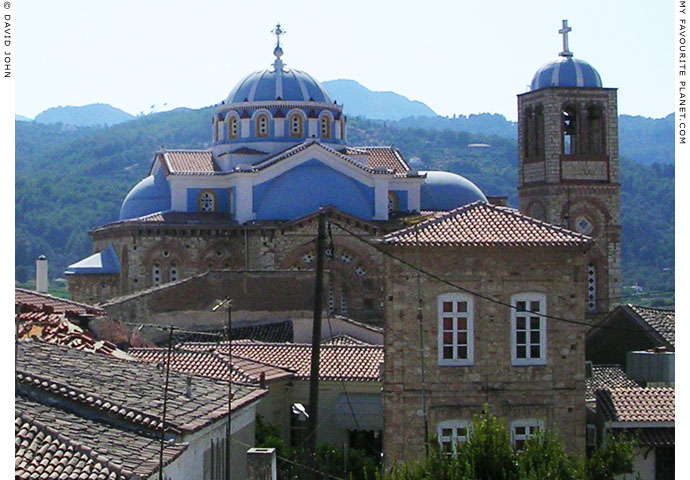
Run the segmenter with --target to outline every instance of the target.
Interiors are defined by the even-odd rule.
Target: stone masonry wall
[[[585,449],[584,356],[584,327],[575,324],[547,319],[547,364],[542,366],[513,366],[511,359],[511,313],[508,307],[474,296],[474,364],[470,366],[438,366],[438,324],[437,299],[439,295],[460,290],[437,281],[424,277],[422,283],[425,379],[429,432],[435,434],[438,423],[443,420],[460,419],[469,421],[488,404],[490,412],[503,418],[508,426],[516,419],[542,419],[546,426],[555,426],[563,436],[568,451],[583,454]],[[424,251],[420,267],[464,288],[509,305],[512,294],[527,292],[546,293],[546,314],[584,322],[585,253],[578,249],[510,248],[429,248]],[[397,462],[420,457],[424,452],[421,384],[420,339],[416,308],[418,302],[415,271],[389,260],[384,337],[386,356],[384,386],[384,455],[386,468]],[[414,264],[414,250],[397,248],[391,250]]]

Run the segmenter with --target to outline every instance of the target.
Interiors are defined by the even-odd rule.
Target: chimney
[[[48,264],[47,259],[44,255],[40,255],[36,261],[36,291],[39,293],[48,293]]]
[[[247,480],[277,480],[277,472],[276,453],[275,448],[251,448],[247,450],[247,469],[248,471]]]

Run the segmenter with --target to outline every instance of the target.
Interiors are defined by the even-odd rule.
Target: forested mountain
[[[172,148],[206,148],[211,137],[210,121],[213,107],[198,110],[182,109],[139,117],[129,122],[106,128],[47,125],[31,122],[16,122],[16,279],[23,281],[33,276],[35,258],[42,253],[49,257],[51,278],[60,277],[66,266],[90,254],[91,243],[87,230],[117,219],[121,202],[131,187],[146,175],[155,150],[163,145]],[[517,148],[515,139],[474,133],[407,127],[389,122],[350,118],[348,122],[349,143],[353,145],[396,145],[415,168],[449,170],[463,175],[475,183],[488,195],[508,195],[510,204],[516,207]],[[636,284],[652,290],[673,290],[674,270],[674,165],[645,165],[622,159],[621,164],[622,177],[623,245],[623,285]],[[475,148],[468,146],[477,143],[490,144],[489,148]]]
[[[323,86],[327,89],[332,99],[345,106],[348,115],[355,116],[361,116],[372,119],[391,120],[397,120],[407,117],[433,117],[437,115],[432,109],[422,102],[408,99],[402,95],[392,92],[371,91],[354,80],[340,79],[322,82]]]
[[[98,103],[82,106],[63,106],[50,108],[42,112],[35,117],[34,121],[48,124],[57,123],[61,123],[65,125],[82,126],[98,126],[103,125],[110,126],[131,120],[134,116],[122,110],[103,103]]]

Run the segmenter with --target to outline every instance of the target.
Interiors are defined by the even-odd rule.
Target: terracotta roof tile
[[[340,333],[322,341],[322,345],[371,345],[370,343],[363,341],[344,333]]]
[[[36,307],[41,310],[51,309],[55,313],[64,313],[68,312],[77,315],[105,315],[104,310],[93,306],[53,296],[48,294],[44,294],[29,290],[20,288],[15,288],[15,306],[31,306]]]
[[[163,366],[119,359],[103,355],[96,355],[36,341],[28,341],[17,344],[17,371],[32,378],[30,385],[27,377],[24,384],[27,389],[41,390],[48,394],[57,395],[97,411],[116,408],[119,416],[128,419],[131,411],[135,423],[148,427],[157,428],[156,422],[162,412],[161,403],[161,387],[165,374]],[[192,398],[187,397],[187,375],[170,371],[168,406],[169,427],[183,431],[196,430],[227,415],[227,384],[219,380],[198,377],[194,378]],[[248,386],[234,385],[235,400],[232,408],[239,407],[263,395],[265,391]],[[136,421],[137,414],[142,416]]]
[[[369,345],[322,345],[320,352],[320,379],[326,381],[380,381],[380,367],[384,360],[383,346]],[[311,372],[311,345],[307,344],[273,343],[263,343],[246,340],[232,342],[232,355],[296,372],[296,377],[303,379],[309,379]],[[207,344],[197,343],[187,343],[183,348],[189,350],[209,348]],[[227,355],[229,345],[225,342],[218,345],[218,351]]]
[[[628,305],[638,316],[668,342],[675,347],[675,311],[646,307],[635,305]]]
[[[172,353],[171,360],[171,369],[183,373],[218,379],[227,381],[228,377],[229,367],[227,355],[217,354],[213,343],[205,343],[208,349],[192,351],[185,350],[181,351],[177,350]],[[245,359],[233,357],[233,368],[232,381],[236,383],[251,384],[259,384],[263,372],[266,380],[270,380],[292,376],[291,372],[271,366],[262,364]],[[153,363],[161,363],[166,361],[167,355],[167,348],[136,348],[129,350],[129,354],[142,361]]]
[[[176,212],[170,211],[168,212],[158,212],[139,217],[111,223],[107,225],[126,224],[155,224],[159,223],[169,225],[177,225],[189,227],[208,225],[226,227],[236,223],[229,214],[221,212]]]
[[[168,170],[172,174],[182,175],[187,174],[193,174],[197,175],[202,174],[212,175],[221,171],[214,160],[210,150],[166,150],[163,154]]]
[[[597,403],[597,409],[601,410],[607,420],[613,422],[674,422],[675,416],[675,389],[666,387],[660,388],[643,388],[617,388],[609,390],[599,390],[595,392]]]
[[[42,404],[19,394],[15,399],[15,460],[17,467],[17,478],[45,479],[62,478],[115,479],[146,478],[158,470],[159,438],[141,433],[116,427],[111,424],[82,417],[70,411],[54,406]],[[164,449],[164,465],[170,463],[186,449],[186,444],[168,443]]]
[[[621,365],[593,365],[592,370],[592,376],[586,379],[586,401],[591,401],[595,400],[595,391],[601,389],[628,388],[635,388],[641,386],[636,382],[628,377],[623,369]]]
[[[496,206],[479,201],[447,212],[440,212],[415,226],[393,232],[383,237],[382,243],[404,246],[411,246],[419,244],[427,246],[582,246],[592,244],[592,238],[526,216],[510,208]]]
[[[392,170],[397,173],[408,172],[410,168],[399,150],[393,147],[363,146],[365,147],[353,147],[357,150],[361,150],[369,154],[369,166],[373,168],[386,168]]]

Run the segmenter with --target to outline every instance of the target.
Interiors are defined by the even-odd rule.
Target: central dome
[[[272,67],[249,74],[236,85],[226,99],[226,104],[232,104],[246,102],[277,101],[275,100],[305,102],[332,103],[330,96],[323,86],[316,80],[305,72],[291,68],[287,68],[279,58]]]

